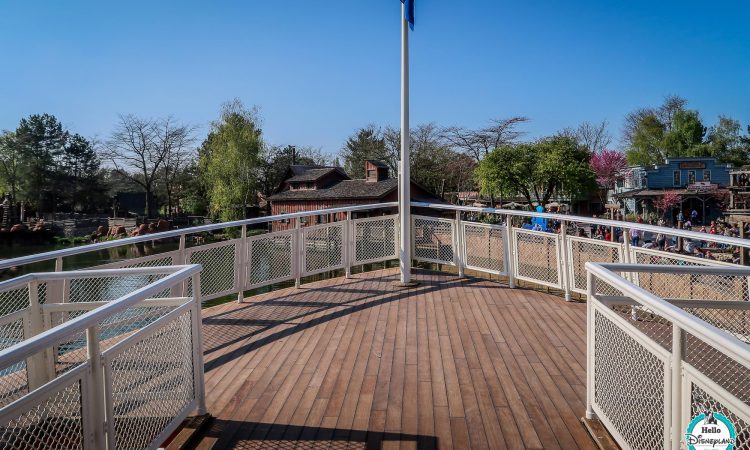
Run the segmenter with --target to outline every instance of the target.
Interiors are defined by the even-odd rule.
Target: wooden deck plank
[[[207,400],[209,410],[216,418],[196,448],[344,449],[383,448],[418,449],[501,448],[593,448],[593,444],[579,420],[585,409],[585,306],[537,291],[510,289],[492,281],[430,272],[416,272],[420,286],[406,291],[392,288],[398,272],[390,269],[306,284],[301,290],[286,289],[250,298],[245,304],[230,303],[204,310],[204,322]]]

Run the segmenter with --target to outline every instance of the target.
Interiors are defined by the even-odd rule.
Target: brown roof
[[[343,180],[336,184],[326,189],[304,190],[286,190],[273,195],[269,199],[270,201],[289,200],[311,200],[334,199],[379,199],[385,196],[397,188],[398,184],[398,179],[388,179],[377,182],[368,182],[359,178],[358,180]]]
[[[382,168],[389,168],[389,166],[382,161],[378,160],[368,160],[366,161],[377,167]]]
[[[335,167],[324,167],[320,168],[311,168],[304,171],[286,180],[288,182],[295,182],[316,181],[332,172],[339,171],[348,178],[339,168]]]

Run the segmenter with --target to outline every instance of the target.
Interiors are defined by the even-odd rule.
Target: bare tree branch
[[[493,119],[487,127],[475,130],[455,126],[444,128],[441,133],[443,138],[455,149],[463,152],[471,156],[478,162],[482,160],[490,151],[501,146],[515,142],[526,133],[516,129],[517,126],[530,120],[529,117],[519,116],[503,119]]]

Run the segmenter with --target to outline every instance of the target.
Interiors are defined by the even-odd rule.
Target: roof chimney
[[[365,163],[366,182],[377,182],[385,180],[389,178],[389,173],[388,166],[381,161],[371,160],[367,160]]]

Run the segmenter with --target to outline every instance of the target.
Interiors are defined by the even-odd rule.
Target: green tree
[[[321,154],[320,149],[305,146],[301,147],[291,146],[266,146],[263,151],[263,155],[259,162],[259,173],[260,191],[267,197],[273,194],[276,189],[283,181],[289,167],[294,164],[299,165],[326,165],[326,158]]]
[[[65,188],[60,195],[73,211],[81,211],[94,209],[104,203],[103,189],[100,168],[100,160],[93,144],[79,134],[74,134],[68,139],[63,151],[58,178],[64,181]]]
[[[341,156],[344,161],[344,168],[348,175],[355,179],[360,179],[365,178],[365,160],[378,160],[385,161],[392,169],[396,163],[393,161],[386,148],[386,142],[382,132],[377,128],[373,126],[369,126],[358,130],[354,135],[348,138],[341,152]]]
[[[12,203],[16,203],[21,183],[21,163],[23,154],[17,140],[14,132],[6,131],[0,135],[0,181],[9,194]]]
[[[528,203],[537,202],[544,205],[555,195],[565,195],[573,199],[586,194],[596,188],[595,176],[589,164],[591,153],[570,136],[558,135],[542,139],[536,142],[502,146],[488,153],[477,168],[477,177],[483,192],[506,196],[519,194],[525,197]]]
[[[666,155],[661,146],[665,131],[665,125],[661,123],[654,113],[640,115],[630,140],[630,146],[626,151],[626,156],[627,160],[630,165],[650,165],[663,163]]]
[[[187,164],[182,172],[184,179],[184,183],[182,186],[181,196],[183,209],[190,214],[199,215],[205,215],[209,209],[208,193],[206,189],[206,184],[202,173],[199,167],[197,160],[193,160]]]
[[[708,149],[703,145],[707,129],[703,124],[697,111],[681,109],[675,112],[672,119],[671,126],[662,139],[661,146],[666,153],[666,157],[695,157],[708,156]]]
[[[750,153],[750,139],[742,135],[740,122],[727,116],[720,115],[718,123],[709,129],[707,135],[707,140],[709,144],[711,155],[723,162],[731,163],[738,167],[747,164]]]
[[[211,212],[225,220],[232,220],[244,217],[244,208],[249,204],[255,204],[257,200],[256,195],[259,184],[259,159],[263,150],[262,131],[256,110],[247,110],[238,99],[223,106],[220,119],[213,124],[208,136],[199,150],[199,164],[209,198]]]
[[[69,135],[55,116],[47,114],[37,115],[35,114],[21,120],[15,134],[22,153],[22,189],[25,197],[36,209],[38,214],[56,206],[55,198],[62,188],[58,175],[58,165]]]

